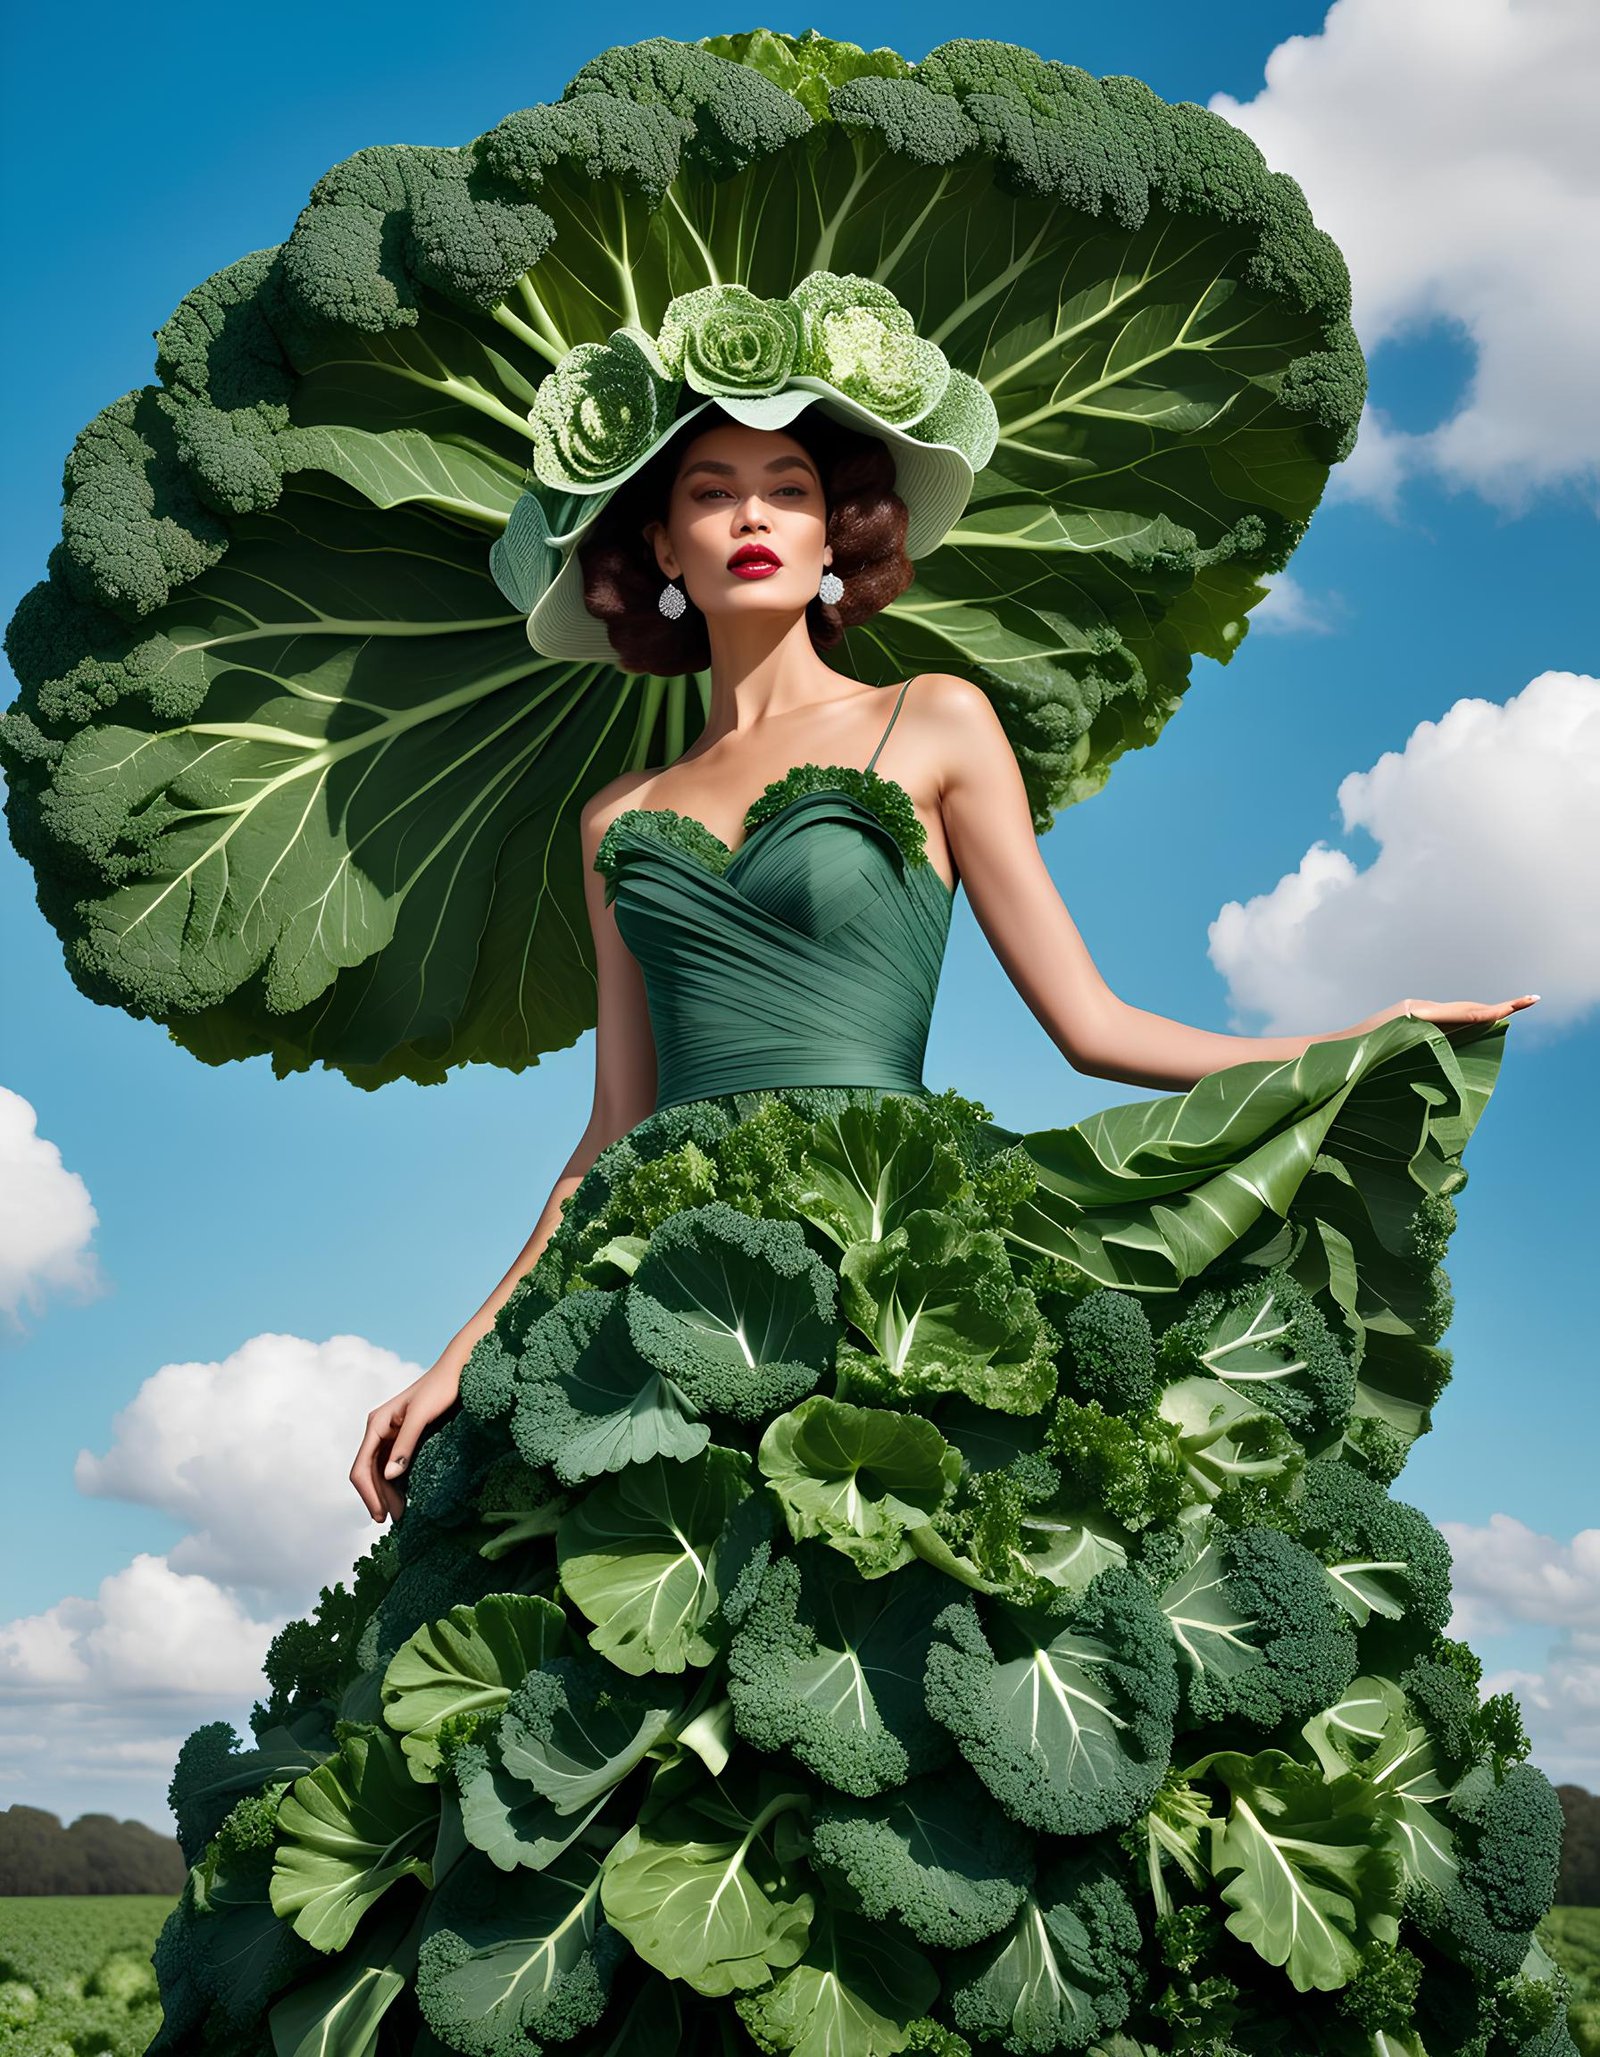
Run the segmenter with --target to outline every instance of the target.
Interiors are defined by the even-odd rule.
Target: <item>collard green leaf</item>
[[[698,1767],[688,1776],[661,1775],[657,1781],[666,1796],[614,1846],[606,1860],[602,1892],[606,1915],[648,1964],[712,1997],[765,1985],[775,1972],[795,1963],[806,1946],[815,1905],[796,1860],[801,1844],[793,1816],[808,1804],[803,1782],[769,1772],[712,1779]]]
[[[556,1657],[521,1682],[500,1720],[497,1738],[504,1769],[550,1800],[564,1816],[588,1809],[630,1773],[677,1725],[683,1712],[679,1696],[614,1691],[615,1681],[600,1663]]]
[[[195,287],[158,331],[157,380],[113,402],[85,428],[68,460],[61,546],[15,615],[6,644],[22,690],[0,733],[12,830],[84,990],[167,1028],[210,1063],[269,1052],[280,1073],[325,1061],[367,1087],[484,1060],[519,1069],[592,1026],[596,991],[583,911],[578,810],[605,781],[676,757],[704,722],[705,678],[640,679],[605,663],[545,662],[527,643],[524,613],[553,564],[523,501],[539,387],[571,349],[632,325],[655,334],[673,297],[716,281],[776,300],[819,266],[877,281],[999,411],[1000,440],[963,516],[907,592],[846,641],[840,669],[882,685],[930,669],[968,676],[992,697],[1016,749],[1036,818],[1098,790],[1121,752],[1152,743],[1186,691],[1193,652],[1227,661],[1353,437],[1365,382],[1344,265],[1291,180],[1272,176],[1251,141],[1217,115],[977,37],[950,40],[914,64],[850,45],[725,39],[720,50],[658,38],[599,53],[552,103],[519,109],[458,149],[380,143],[324,174],[284,244],[241,257]]]
[[[1149,1804],[1170,1759],[1177,1694],[1172,1644],[1153,1596],[1135,1572],[1114,1568],[1101,1573],[1082,1597],[1064,1600],[1052,1614],[986,1602],[982,1619],[971,1602],[946,1609],[927,1657],[926,1686],[928,1709],[951,1733],[995,1799],[1017,1820],[1049,1833],[1082,1835],[1125,1824]]]
[[[282,1802],[277,1820],[281,1837],[274,1854],[270,1893],[272,1910],[317,1949],[332,1952],[346,1948],[363,1913],[398,1879],[413,1876],[432,1884],[426,1853],[433,1847],[440,1811],[439,1791],[412,1778],[399,1741],[375,1728],[346,1735],[338,1754],[296,1782]]]
[[[960,1391],[985,1406],[1017,1414],[1037,1412],[1053,1392],[1056,1374],[1050,1335],[1031,1292],[1015,1279],[1004,1243],[996,1229],[975,1229],[949,1212],[915,1210],[883,1239],[846,1248],[840,1266],[842,1306],[849,1321],[867,1337],[879,1361],[852,1367],[852,1389],[870,1389],[890,1403],[916,1395]]]
[[[451,1716],[487,1711],[503,1706],[517,1682],[561,1649],[568,1633],[565,1617],[552,1601],[530,1594],[491,1594],[473,1605],[461,1605],[416,1632],[392,1657],[382,1678],[384,1719],[399,1735],[414,1779],[433,1779],[439,1763],[437,1736],[440,1725]]]
[[[909,2024],[927,2013],[938,1993],[939,1978],[929,1960],[886,1927],[855,1923],[824,1915],[816,1921],[804,1958],[762,1990],[739,1998],[738,2012],[761,2046],[790,2052],[792,2057],[827,2057],[846,2052],[852,2057],[889,2057],[906,2048]]]
[[[531,1330],[512,1420],[512,1435],[528,1463],[548,1467],[569,1487],[595,1476],[660,1457],[683,1461],[705,1448],[711,1433],[677,1383],[639,1356],[630,1340],[618,1293],[583,1290],[566,1295]]]
[[[919,1942],[937,1949],[959,1949],[979,1943],[1005,1927],[1020,1908],[1033,1878],[1033,1839],[999,1810],[970,1774],[948,1768],[874,1800],[824,1797],[812,1812],[810,1861],[833,1890],[859,1901],[862,1911],[875,1921],[897,1916]]]
[[[543,1869],[581,1837],[604,1808],[604,1793],[583,1813],[561,1814],[550,1800],[504,1768],[482,1749],[464,1756],[459,1769],[462,1827],[467,1840],[503,1871]]]
[[[1390,1846],[1391,1799],[1362,1774],[1354,1771],[1326,1780],[1319,1767],[1301,1763],[1278,1749],[1248,1757],[1238,1751],[1216,1751],[1185,1769],[1185,1776],[1207,1774],[1228,1786],[1233,1804],[1213,1839],[1211,1868],[1231,1911],[1225,1926],[1270,1964],[1281,1966],[1298,1992],[1337,1990],[1354,1975],[1365,1938],[1393,1944],[1397,1938],[1399,1868]]]
[[[839,1334],[834,1273],[808,1247],[798,1221],[755,1218],[721,1202],[676,1213],[656,1228],[624,1297],[629,1331],[642,1356],[673,1378],[697,1408],[743,1421],[761,1420],[811,1391],[823,1370],[831,1366]]]
[[[1186,1477],[1200,1496],[1213,1501],[1229,1484],[1285,1485],[1304,1464],[1304,1451],[1278,1418],[1258,1405],[1249,1396],[1206,1376],[1192,1376],[1174,1382],[1163,1390],[1158,1401],[1159,1413],[1177,1429],[1177,1444]]]
[[[818,1545],[801,1545],[795,1557],[771,1562],[728,1650],[729,1690],[738,1733],[764,1751],[788,1749],[815,1774],[841,1791],[869,1797],[939,1764],[951,1753],[948,1740],[930,1717],[923,1697],[923,1671],[936,1616],[949,1601],[950,1586],[921,1565],[905,1567],[890,1580],[866,1585],[850,1566]]]
[[[1456,1835],[1447,1816],[1451,1788],[1441,1771],[1433,1738],[1413,1717],[1405,1693],[1392,1679],[1369,1674],[1355,1678],[1338,1701],[1303,1724],[1302,1731],[1330,1780],[1356,1770],[1390,1797],[1390,1848],[1405,1882],[1422,1881],[1446,1891],[1459,1874],[1460,1860]]]
[[[592,1852],[574,1846],[540,1871],[519,1870],[508,1876],[475,1852],[461,1862],[433,1896],[420,1949],[416,1993],[424,2021],[452,2047],[483,2057],[547,2037],[558,2042],[595,2023],[604,2011],[615,1969],[626,1953],[622,1940],[604,1921],[600,1906],[601,1863]]]
[[[375,2057],[383,2017],[414,1974],[425,1909],[402,1907],[366,1931],[363,1940],[340,1958],[329,1972],[287,1993],[273,2005],[267,2017],[276,2057]]]
[[[1141,1937],[1138,1922],[1119,1878],[1101,1857],[1093,1855],[1053,1863],[1026,1898],[1005,1932],[955,1963],[948,2001],[955,2024],[967,2034],[997,2041],[1009,2053],[1050,2053],[1080,2050],[1096,2036],[1116,2029],[1128,2015]]]
[[[931,1424],[919,1417],[854,1406],[816,1395],[771,1423],[761,1441],[758,1463],[781,1504],[793,1539],[821,1538],[854,1562],[864,1577],[878,1578],[910,1560],[912,1553],[906,1532],[926,1525],[946,1497],[960,1472],[960,1458]]]
[[[749,1494],[750,1459],[742,1453],[713,1446],[685,1464],[656,1459],[606,1479],[563,1517],[556,1539],[562,1587],[593,1625],[589,1640],[595,1651],[635,1677],[651,1671],[676,1672],[710,1663],[716,1650],[707,1632],[721,1597],[718,1545],[733,1509]]]
[[[1171,1294],[1224,1255],[1290,1263],[1357,1365],[1356,1423],[1376,1424],[1402,1448],[1428,1426],[1429,1408],[1449,1373],[1437,1345],[1437,1230],[1420,1231],[1464,1179],[1460,1156],[1492,1089],[1504,1049],[1505,1024],[1448,1035],[1426,1022],[1398,1016],[1369,1032],[1311,1044],[1297,1060],[1237,1066],[1204,1077],[1188,1093],[1104,1109],[1074,1127],[1018,1137],[1039,1170],[1038,1184],[1003,1232],[1026,1252],[1065,1263],[1103,1285],[1154,1295]]]
[[[843,1250],[856,1242],[879,1242],[918,1210],[950,1208],[966,1183],[964,1164],[948,1140],[939,1135],[928,1112],[909,1097],[888,1098],[877,1108],[849,1106],[817,1122],[806,1136],[799,1154],[797,1209]]]

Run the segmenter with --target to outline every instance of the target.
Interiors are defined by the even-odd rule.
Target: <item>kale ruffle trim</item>
[[[625,827],[636,829],[681,850],[714,872],[722,873],[734,854],[725,843],[695,818],[669,809],[631,808],[616,816],[604,831],[596,852],[594,869],[615,884],[617,876],[621,833]]]
[[[909,864],[926,864],[926,832],[908,792],[896,782],[850,766],[801,764],[768,785],[747,810],[743,823],[747,836],[800,799],[813,793],[842,792],[876,816],[900,846]],[[594,870],[616,883],[621,833],[626,825],[679,849],[714,872],[723,873],[736,853],[698,819],[669,808],[629,808],[614,818],[603,834],[595,856]]]
[[[899,784],[870,771],[836,765],[800,764],[767,786],[745,814],[747,832],[777,814],[800,797],[816,792],[843,792],[878,817],[900,845],[909,863],[926,863],[926,832],[909,795]]]

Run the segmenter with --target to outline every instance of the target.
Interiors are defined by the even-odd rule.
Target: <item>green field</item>
[[[108,2053],[108,2057],[139,2057],[162,2020],[157,1988],[149,1953],[173,1901],[162,1895],[0,1897],[0,2049],[6,2057],[89,2057],[89,2053]]]
[[[140,2057],[160,2022],[160,2008],[149,1953],[172,1902],[159,1895],[0,1898],[0,2052],[13,2057]],[[1583,2057],[1600,2057],[1600,1908],[1556,1909],[1540,1927],[1540,1939],[1574,1980],[1573,2032]]]

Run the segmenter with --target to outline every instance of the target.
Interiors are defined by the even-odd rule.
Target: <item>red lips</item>
[[[727,568],[731,570],[747,565],[763,565],[773,569],[781,568],[781,561],[772,550],[763,546],[748,543],[739,547],[728,560]]]

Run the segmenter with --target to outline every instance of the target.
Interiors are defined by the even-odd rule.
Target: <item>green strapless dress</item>
[[[1479,1704],[1477,1658],[1451,1638],[1448,1547],[1392,1486],[1449,1375],[1447,1246],[1466,1142],[1493,1086],[1504,1028],[1456,1040],[1407,1020],[1060,1127],[1018,1134],[921,1075],[953,896],[928,861],[914,808],[869,766],[801,766],[752,806],[737,850],[685,816],[635,808],[610,826],[599,853],[621,932],[642,967],[660,1066],[656,1111],[600,1156],[416,1453],[403,1519],[270,1650],[251,1748],[221,1721],[187,1739],[170,1788],[191,1878],[155,1952],[167,2018],[152,2050],[328,2057],[780,2051],[815,2057],[970,2051],[1485,2057],[1569,2052],[1555,1971],[1532,1935],[1552,1899],[1561,1813],[1507,1695]]]

